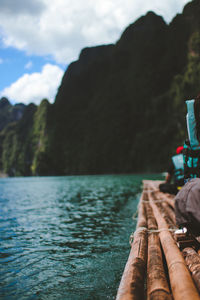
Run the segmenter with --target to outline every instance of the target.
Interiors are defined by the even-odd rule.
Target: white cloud
[[[39,104],[43,98],[47,98],[51,103],[54,101],[55,96],[57,92],[57,89],[60,84],[63,74],[63,70],[55,65],[47,64],[43,66],[41,73],[25,74],[21,77],[15,82],[8,87],[7,87],[2,91],[0,93],[0,97],[4,96],[15,102],[21,102],[27,104],[31,102]]]
[[[189,0],[167,0],[163,1],[159,0],[126,0],[89,0],[85,1],[81,0],[31,0],[27,1],[21,0],[0,0],[0,15],[1,23],[0,28],[3,35],[3,41],[5,46],[12,46],[25,51],[29,54],[44,55],[51,55],[58,62],[65,64],[69,64],[72,60],[77,59],[81,49],[87,46],[116,42],[124,29],[142,15],[146,14],[147,11],[152,10],[161,15],[162,15],[168,23],[176,13],[181,12],[184,5]],[[23,7],[24,3],[29,3]],[[17,4],[13,6],[13,3]]]
[[[0,64],[4,63],[3,62],[3,59],[1,57],[0,59]]]
[[[27,62],[27,63],[24,68],[27,69],[31,69],[33,65],[32,61],[31,61]]]

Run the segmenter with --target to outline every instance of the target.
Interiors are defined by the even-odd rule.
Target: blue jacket
[[[184,177],[184,169],[183,154],[179,154],[174,156],[173,155],[172,160],[175,170],[174,173],[175,181],[178,181],[183,179]]]
[[[200,177],[200,144],[197,138],[196,133],[196,125],[194,111],[194,100],[188,100],[186,101],[187,107],[187,117],[186,115],[187,125],[188,137],[189,141],[184,144],[183,156],[184,160],[184,179]]]

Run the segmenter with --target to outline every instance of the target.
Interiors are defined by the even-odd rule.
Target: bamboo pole
[[[158,226],[158,228],[160,231],[159,235],[162,246],[166,259],[168,267],[169,274],[171,287],[174,299],[177,300],[195,300],[200,299],[196,288],[193,282],[184,260],[171,234],[168,230],[167,222],[165,221],[153,200],[151,193],[149,193],[150,204],[151,204]]]
[[[142,181],[147,185],[149,185],[150,189],[157,193],[157,198],[163,200],[167,203],[172,207],[173,210],[174,208],[174,197],[176,196],[167,193],[163,194],[159,189],[159,184],[163,182],[161,181],[157,181],[146,180]]]
[[[116,300],[140,300],[144,299],[144,280],[146,268],[147,252],[147,230],[144,229],[147,228],[145,205],[142,201],[145,196],[144,192],[143,192],[139,203],[138,220],[133,242],[131,248],[130,254],[124,270],[118,290]]]
[[[162,218],[163,216],[165,220],[170,227],[174,227],[173,216],[171,219],[170,215],[170,211],[166,210],[165,207],[169,205],[167,204],[166,203],[166,198],[160,196],[160,192],[156,190],[157,191],[152,191],[152,194],[155,202],[157,201],[161,201],[157,203],[157,205],[159,208],[159,209],[161,212]]]
[[[151,188],[153,193],[156,198],[155,200],[158,200],[163,201],[160,205],[158,204],[162,211],[162,215],[163,215],[166,221],[169,225],[173,225],[177,223],[176,222],[174,212],[174,197],[176,196],[167,193],[163,194],[162,191],[161,193],[157,186],[159,182],[155,181],[150,181],[149,184]]]
[[[187,265],[192,275],[194,281],[200,293],[200,257],[197,253],[193,248],[187,247],[182,252],[183,256],[185,259]]]
[[[165,202],[166,203],[174,209],[174,197],[176,197],[169,194],[168,193],[164,194],[161,192],[159,191],[161,190],[157,190],[156,193],[157,193],[157,197],[160,199],[164,200]]]
[[[148,228],[149,232],[148,237],[148,252],[147,275],[147,300],[159,299],[160,300],[170,300],[172,299],[166,277],[163,265],[162,254],[161,248],[160,247],[160,243],[159,239],[158,232],[151,232],[152,229],[152,231],[157,230],[157,226],[154,215],[153,214],[152,209],[149,204],[146,204],[146,210],[148,218]]]
[[[162,205],[167,214],[171,220],[174,226],[176,224],[175,215],[171,208],[169,206],[165,201],[163,204],[162,202]]]

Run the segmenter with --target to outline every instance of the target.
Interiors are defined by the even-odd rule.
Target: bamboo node
[[[173,265],[178,264],[183,264],[187,269],[186,263],[183,261],[174,261],[176,262],[171,262],[173,263],[169,264],[168,269],[169,271]]]
[[[130,236],[129,241],[129,242],[131,246],[134,240],[135,234],[139,232],[146,231],[147,233],[148,229],[147,227],[139,227],[134,231],[136,232],[132,232]]]
[[[131,233],[129,240],[130,245],[132,245],[134,238],[135,234],[142,231],[146,231],[148,234],[151,233],[159,233],[163,231],[174,232],[178,229],[176,228],[167,228],[153,229],[149,229],[146,227],[138,227],[135,231]]]

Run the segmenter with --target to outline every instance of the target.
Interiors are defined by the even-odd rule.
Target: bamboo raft
[[[178,234],[174,232],[177,230],[174,211],[174,196],[160,192],[158,187],[161,182],[157,181],[143,180],[143,190],[138,207],[138,216],[136,229],[131,239],[131,250],[122,276],[117,295],[116,300],[136,300],[149,299],[166,300],[170,299],[179,300],[193,300],[200,299],[200,254],[193,241],[187,238],[184,232]]]

